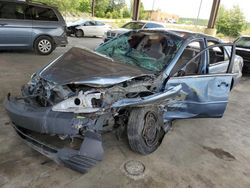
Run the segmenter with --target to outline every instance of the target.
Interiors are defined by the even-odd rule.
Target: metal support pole
[[[213,3],[211,11],[209,20],[207,28],[212,29],[214,29],[215,24],[219,8],[220,4],[220,0],[213,0]]]
[[[136,21],[139,19],[139,14],[140,4],[140,0],[134,0],[133,7],[133,14],[132,19]]]
[[[197,26],[198,24],[200,13],[201,8],[202,4],[202,0],[200,0],[200,3],[197,17],[195,25]]]

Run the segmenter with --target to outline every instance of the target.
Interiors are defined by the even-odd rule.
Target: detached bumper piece
[[[104,151],[103,151],[101,135],[97,133],[91,131],[87,131],[84,136],[84,139],[80,146],[79,150],[74,149],[65,147],[61,148],[58,148],[45,143],[37,139],[30,134],[30,132],[35,132],[49,134],[56,134],[57,130],[61,133],[67,130],[71,130],[71,124],[67,124],[68,128],[66,128],[66,124],[60,124],[60,120],[56,124],[56,119],[62,117],[58,114],[55,115],[55,113],[45,108],[44,109],[46,113],[44,114],[41,109],[37,110],[33,109],[34,111],[30,110],[34,107],[29,107],[29,105],[24,103],[20,103],[20,101],[8,98],[5,102],[5,107],[13,123],[13,127],[21,138],[31,147],[42,154],[53,160],[58,164],[62,164],[74,170],[78,171],[82,173],[86,173],[91,167],[95,166],[97,162],[101,161],[103,158]],[[50,120],[53,124],[53,129],[48,128]],[[31,129],[26,125],[32,123]],[[57,128],[63,125],[63,129]],[[44,130],[45,127],[49,129]],[[29,117],[33,117],[30,120]],[[25,125],[22,123],[27,123]],[[65,122],[69,122],[69,120]],[[50,111],[52,114],[51,116]]]
[[[30,147],[58,163],[59,164],[63,164],[68,167],[74,170],[78,171],[82,173],[86,173],[89,169],[97,164],[97,162],[101,161],[103,157],[103,153],[102,142],[100,136],[95,133],[89,132],[87,132],[84,140],[79,151],[74,149],[66,148],[59,149],[51,146],[49,146],[33,138],[29,135],[24,133],[21,129],[14,125],[14,129],[16,130],[18,134]]]

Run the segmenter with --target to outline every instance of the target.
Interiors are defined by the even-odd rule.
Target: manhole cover
[[[135,176],[139,176],[143,174],[145,170],[145,167],[143,163],[139,161],[138,161],[133,160],[129,161],[124,164],[124,167],[125,171],[129,174],[127,175]]]

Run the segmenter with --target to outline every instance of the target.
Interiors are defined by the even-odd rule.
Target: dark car
[[[242,36],[237,39],[236,39],[235,43],[236,47],[236,54],[242,57],[244,62],[243,71],[245,73],[250,73],[250,36]]]
[[[200,34],[162,30],[141,30],[127,32],[105,43],[97,48],[95,52],[87,49],[73,48],[34,74],[29,82],[22,89],[21,96],[17,98],[9,94],[5,102],[5,107],[16,131],[31,147],[56,161],[80,172],[85,172],[99,161],[103,160],[102,134],[112,131],[117,133],[118,138],[123,132],[127,134],[129,144],[132,150],[144,155],[154,152],[158,147],[171,126],[173,120],[192,118],[217,118],[222,117],[227,105],[230,91],[241,77],[242,58],[235,55],[234,44],[224,44],[215,38]]]
[[[68,42],[66,34],[66,25],[64,20],[61,14],[56,8],[48,6],[43,4],[33,3],[18,1],[12,1],[8,0],[6,1],[0,0],[0,50],[13,49],[34,49],[36,53],[43,55],[47,55],[51,53],[57,46],[66,46]]]

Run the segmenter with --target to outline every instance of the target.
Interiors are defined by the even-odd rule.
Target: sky
[[[211,9],[213,0],[145,0],[141,0],[143,3],[145,9],[148,10],[152,10],[152,7],[154,7],[154,10],[159,9],[166,12],[178,15],[181,17],[196,18],[198,14],[198,10],[200,5],[200,2],[202,1],[202,4],[199,18],[205,19],[209,19]],[[221,0],[221,4],[225,6],[226,8],[230,8],[235,5],[239,5],[242,11],[243,11],[247,21],[250,22],[250,0]]]

